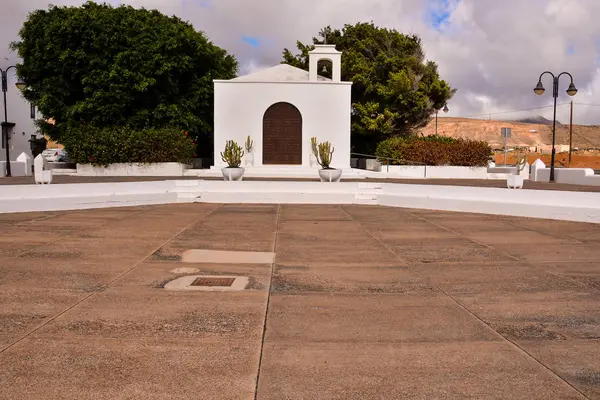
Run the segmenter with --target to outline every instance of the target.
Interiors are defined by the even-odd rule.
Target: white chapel
[[[316,45],[314,50],[309,53],[309,72],[284,63],[258,72],[228,80],[214,80],[214,142],[215,168],[226,166],[219,156],[228,140],[234,140],[242,147],[249,134],[254,143],[254,167],[285,166],[310,167],[311,138],[316,137],[319,142],[329,141],[335,149],[331,166],[335,168],[350,168],[351,89],[352,82],[341,82],[341,52],[337,51],[334,45]],[[332,80],[318,75],[318,64],[319,60],[330,60],[332,70]]]

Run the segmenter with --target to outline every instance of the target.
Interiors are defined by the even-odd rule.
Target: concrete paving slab
[[[548,245],[565,246],[582,243],[574,239],[564,238],[558,237],[549,233],[542,233],[529,230],[518,230],[518,227],[514,231],[482,231],[480,230],[466,231],[455,230],[467,238],[492,246],[510,246],[515,245],[519,246],[524,244],[531,245]]]
[[[280,224],[277,238],[276,259],[277,263],[296,263],[304,265],[308,263],[343,262],[363,263],[372,262],[397,262],[396,258],[382,245],[378,241],[367,235],[354,221],[294,221]]]
[[[83,298],[90,294],[69,290],[23,287],[19,287],[3,286],[0,292],[0,334],[9,334],[17,336],[23,335],[44,323],[64,310],[75,304]]]
[[[431,225],[421,224],[413,224],[403,225],[403,229],[399,230],[393,226],[388,226],[394,224],[367,223],[363,223],[364,227],[370,231],[374,236],[388,244],[398,244],[407,241],[414,241],[427,242],[436,239],[457,239],[456,235],[448,231],[437,229],[432,229]]]
[[[346,213],[337,205],[281,205],[280,207],[279,222],[302,221],[349,221],[350,219]]]
[[[554,222],[549,224],[547,220],[530,218],[517,218],[515,222],[527,228],[553,233],[560,234],[577,238],[585,238],[591,235],[596,239],[600,238],[600,227],[598,224],[586,223],[579,223],[568,221],[552,221]]]
[[[560,245],[543,243],[533,246],[528,244],[514,245],[495,245],[494,247],[499,251],[530,262],[555,262],[560,261],[583,262],[594,262],[598,261],[598,246],[590,244],[564,244]]]
[[[430,224],[433,229],[447,228],[461,233],[462,234],[476,231],[487,232],[513,232],[519,229],[510,222],[494,218],[488,218],[474,217],[462,219],[458,219],[454,216],[450,215],[447,216],[434,214],[422,214],[418,216],[422,218]],[[411,211],[407,211],[407,213],[411,213]]]
[[[580,262],[561,261],[557,262],[553,262],[531,263],[534,265],[545,270],[555,272],[553,273],[572,274],[593,274],[600,273],[600,262]]]
[[[56,215],[62,214],[58,212],[28,212],[26,213],[4,213],[0,214],[0,219],[1,225],[7,224],[12,225],[21,223],[26,222],[38,220],[50,217]]]
[[[397,265],[399,261],[397,258],[388,252],[384,252],[383,248],[374,244],[369,243],[367,238],[362,244],[345,243],[342,241],[331,241],[308,243],[303,243],[299,242],[298,237],[281,234],[278,237],[276,262],[280,263],[304,265],[321,264],[325,263],[332,264],[361,265],[372,262],[390,265]]]
[[[460,237],[456,239],[440,239],[419,244],[414,243],[410,244],[405,242],[399,245],[390,245],[391,248],[399,257],[408,262],[431,263],[440,263],[475,262],[510,261],[508,257],[495,250],[485,246],[474,243],[469,243]]]
[[[35,288],[50,289],[67,289],[84,292],[93,292],[109,282],[121,273],[131,267],[127,264],[117,263],[108,265],[98,262],[94,263],[89,261],[48,260],[32,263],[30,259],[15,258],[17,259],[0,259],[0,290],[7,288],[18,288],[26,290]]]
[[[208,263],[231,264],[266,264],[273,263],[276,254],[272,252],[255,252],[233,251],[226,251],[199,249],[192,249],[183,252],[181,261],[185,263]]]
[[[574,281],[543,270],[541,268],[518,262],[507,262],[502,261],[498,262],[479,263],[428,264],[418,270],[438,287],[451,295],[486,293],[524,293],[566,291],[587,292],[586,288]]]
[[[461,303],[498,332],[512,340],[535,340],[596,339],[600,337],[600,308],[596,307],[600,299],[600,293],[567,291],[554,291],[552,292],[520,293],[487,294],[456,296]]]
[[[346,266],[314,265],[302,267],[295,265],[277,264],[273,278],[272,291],[281,293],[310,292],[327,292],[335,293],[339,292],[358,293],[425,293],[435,291],[434,287],[424,278],[412,272],[399,262],[397,266],[381,267],[368,264],[358,267]]]
[[[519,345],[546,365],[547,365],[561,377],[589,397],[595,399],[600,397],[600,340],[571,340],[547,342],[527,341],[519,341]]]
[[[589,288],[600,290],[600,263],[572,262],[563,262],[561,263],[544,263],[534,264],[540,268],[558,275],[567,279],[579,282]]]
[[[351,217],[353,219],[362,222],[393,222],[397,220],[402,220],[406,222],[410,219],[416,220],[403,212],[403,210],[399,208],[382,207],[374,205],[357,205],[354,204],[350,205],[341,205],[338,207]]]
[[[213,219],[207,222],[203,222],[185,232],[170,244],[169,246],[184,250],[195,249],[202,249],[236,251],[258,251],[265,252],[273,250],[273,244],[275,236],[275,216],[273,216],[273,221],[264,224],[264,222],[243,226],[234,218],[220,218],[216,220]]]
[[[199,398],[228,400],[232,399],[249,400],[253,397],[259,353],[259,347],[250,342],[214,341],[154,339],[127,340],[91,338],[68,338],[49,340],[39,339],[25,340],[0,357],[0,399],[45,399],[49,400],[68,399],[139,399],[158,400]]]
[[[260,400],[305,399],[361,399],[368,400],[383,399],[534,399],[544,400],[552,398],[563,399],[584,399],[581,395],[540,365],[507,343],[490,342],[446,343],[377,344],[373,343],[305,343],[279,341],[265,343],[258,395]]]
[[[263,292],[211,292],[167,291],[161,288],[148,289],[120,288],[109,288],[62,315],[36,333],[37,337],[69,337],[73,336],[135,339],[143,337],[152,338],[175,338],[261,340],[267,294]]]
[[[467,312],[441,294],[370,295],[362,294],[311,294],[287,295],[273,294],[271,298],[266,337],[267,342],[289,341],[308,342],[357,342],[364,341],[384,343],[451,342],[476,341],[499,341],[500,337],[474,318]]]
[[[0,349],[2,349],[18,340],[21,337],[18,335],[14,335],[0,334]]]

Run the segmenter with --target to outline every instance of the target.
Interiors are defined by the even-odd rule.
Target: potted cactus
[[[327,141],[326,142],[317,144],[316,147],[312,147],[313,154],[316,158],[317,162],[321,167],[319,170],[319,175],[322,182],[339,182],[342,174],[342,170],[333,168],[330,167],[334,150],[333,146]],[[316,143],[316,137],[315,139],[313,143]]]
[[[527,165],[526,154],[518,154],[516,162],[516,174],[508,176],[507,181],[507,187],[514,189],[520,189],[523,187],[524,179],[523,175],[521,175],[521,171],[523,171]]]
[[[222,172],[225,181],[241,181],[244,173],[244,168],[240,167],[244,153],[243,149],[233,140],[228,140],[226,144],[224,151],[225,152],[221,152],[221,157],[223,161],[227,163],[227,167],[222,168]]]
[[[250,166],[251,168],[254,164],[254,152],[253,154],[254,145],[250,135],[248,135],[248,136],[245,143],[245,151],[244,164],[246,167]]]
[[[319,165],[317,160],[318,148],[317,138],[312,136],[311,141],[311,149],[312,149],[309,160],[309,164],[311,168]]]

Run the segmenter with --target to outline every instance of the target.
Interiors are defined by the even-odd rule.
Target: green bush
[[[424,142],[447,143],[454,143],[458,142],[458,139],[452,138],[453,137],[442,136],[435,134],[433,135],[432,135],[420,137],[417,139]]]
[[[186,132],[176,128],[153,128],[142,130],[137,130],[126,127],[96,128],[89,126],[83,125],[79,127],[71,127],[68,135],[64,135],[62,142],[67,153],[73,162],[83,164],[92,164],[98,166],[105,166],[112,163],[149,163],[172,162],[189,163],[194,156],[196,149],[196,145]]]
[[[394,159],[387,161],[391,164],[401,165],[422,164],[437,166],[447,165],[452,166],[487,166],[492,151],[490,146],[486,142],[461,139],[448,138],[439,136],[430,136],[426,137],[410,138],[393,137],[380,142],[377,147],[376,155],[384,165],[387,159]]]

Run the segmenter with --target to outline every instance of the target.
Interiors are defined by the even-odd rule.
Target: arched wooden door
[[[263,117],[263,164],[268,165],[302,165],[302,116],[298,109],[292,104],[283,102],[279,102],[274,104],[267,109]]]

